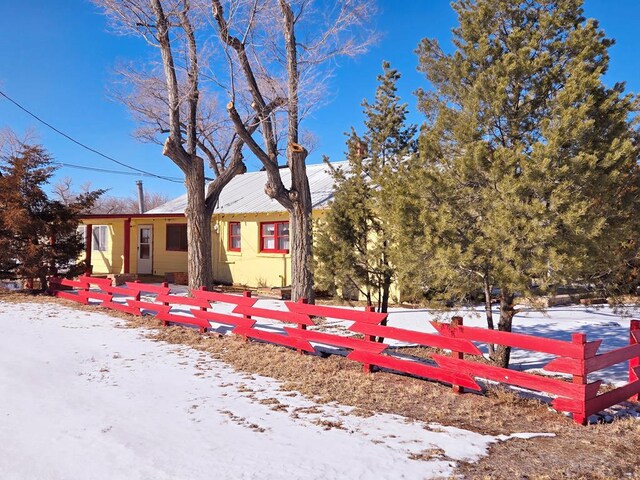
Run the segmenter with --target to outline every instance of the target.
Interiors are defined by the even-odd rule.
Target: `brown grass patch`
[[[490,435],[524,432],[552,432],[556,437],[540,437],[526,440],[514,439],[493,444],[488,455],[476,463],[461,463],[457,473],[466,478],[512,479],[579,478],[591,479],[622,478],[640,479],[636,447],[640,442],[640,421],[633,418],[584,427],[574,424],[571,419],[550,409],[547,404],[517,395],[513,392],[502,388],[490,388],[486,395],[469,394],[457,395],[449,387],[419,379],[383,372],[363,375],[361,365],[340,356],[321,357],[300,354],[287,348],[243,340],[236,336],[219,337],[214,334],[200,335],[197,330],[179,327],[162,328],[153,317],[139,317],[78,305],[49,297],[27,297],[15,294],[0,294],[0,301],[27,302],[54,302],[84,310],[97,311],[127,320],[128,326],[149,328],[151,338],[172,344],[187,345],[231,365],[238,371],[270,377],[282,381],[282,390],[301,393],[321,403],[334,402],[355,407],[353,414],[368,416],[378,412],[401,415],[408,419],[439,423]],[[295,408],[290,414],[295,417],[314,412]],[[427,351],[414,350],[411,354],[428,355]],[[438,452],[424,452],[423,459]],[[241,424],[243,419],[230,417]]]

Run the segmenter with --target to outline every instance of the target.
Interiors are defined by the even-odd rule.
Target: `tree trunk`
[[[514,301],[514,295],[511,293],[503,289],[500,296],[500,317],[498,325],[498,330],[500,331],[511,332],[513,318],[515,314]],[[510,359],[511,347],[500,345],[496,345],[495,351],[491,359],[497,365],[504,368],[508,368]]]
[[[488,272],[485,272],[483,280],[484,285],[485,303],[485,309],[487,325],[489,329],[494,330],[494,325],[491,304],[491,287]],[[495,350],[495,344],[488,344],[490,358],[494,356]]]
[[[313,276],[311,268],[312,252],[312,233],[311,208],[308,208],[300,202],[294,202],[293,210],[290,213],[290,242],[291,262],[292,284],[292,300],[296,301],[302,298],[307,299],[308,303],[314,303],[315,299],[315,295],[313,287]]]
[[[202,162],[195,162],[185,175],[185,182],[187,193],[187,206],[185,214],[187,220],[188,262],[189,291],[203,287],[211,287],[213,282],[212,254],[211,249],[211,214],[205,206],[204,177],[204,167]]]
[[[288,150],[289,157],[288,161],[291,172],[292,183],[289,195],[292,205],[290,212],[290,243],[292,279],[292,300],[296,301],[301,298],[305,298],[312,305],[315,301],[315,297],[312,264],[312,246],[313,242],[312,229],[312,205],[310,189],[306,170],[305,161],[308,153],[306,149],[297,144],[290,144]]]

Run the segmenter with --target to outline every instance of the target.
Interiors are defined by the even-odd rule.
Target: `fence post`
[[[630,345],[635,345],[640,343],[640,320],[630,320],[630,332],[629,341]],[[638,380],[638,376],[634,370],[640,366],[640,355],[629,360],[629,383],[633,382]],[[640,394],[636,393],[630,397],[630,401],[636,401],[640,400]]]
[[[373,367],[371,364],[365,363],[363,365],[363,371],[366,373],[372,373],[373,371]],[[371,342],[376,342],[376,336],[372,335],[365,335],[365,340]],[[375,307],[372,305],[366,305],[365,308],[365,312],[375,312]]]
[[[581,358],[579,361],[580,363],[580,374],[573,374],[573,383],[576,384],[587,385],[586,358],[586,353],[584,346],[587,343],[587,335],[583,333],[573,333],[571,339],[572,343],[583,346]],[[586,425],[588,421],[586,413],[587,401],[585,389],[585,397],[578,399],[582,408],[582,412],[573,412],[573,416],[574,422]]]
[[[298,303],[305,304],[309,303],[307,298],[299,298],[298,301]],[[306,330],[307,329],[307,325],[303,324],[298,324],[298,328],[302,330]],[[305,351],[301,349],[296,349],[298,353],[303,354],[305,354]]]
[[[162,282],[161,286],[167,288],[168,286],[168,282]],[[171,305],[167,302],[163,302],[162,301],[163,305],[167,306]]]
[[[453,316],[451,320],[451,329],[454,330],[459,327],[463,326],[463,316]],[[460,360],[464,360],[464,353],[455,351],[452,350],[451,355],[452,357]],[[460,394],[464,393],[464,387],[457,385],[452,385],[452,389],[454,393]]]

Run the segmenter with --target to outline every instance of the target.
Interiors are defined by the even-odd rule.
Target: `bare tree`
[[[314,300],[313,275],[311,268],[312,246],[311,197],[305,162],[309,151],[300,142],[300,124],[303,117],[323,96],[320,78],[329,74],[331,60],[339,56],[353,56],[365,51],[375,37],[366,27],[373,12],[372,2],[364,0],[347,0],[328,5],[324,3],[317,10],[312,0],[293,1],[273,0],[259,2],[255,0],[227,0],[224,6],[220,0],[211,0],[212,12],[220,39],[227,53],[230,79],[227,90],[230,100],[227,106],[228,114],[239,137],[262,163],[267,173],[266,194],[280,203],[290,214],[292,269],[292,298]],[[291,186],[284,186],[278,159],[283,150],[291,173]],[[257,139],[242,118],[241,111],[252,110],[259,128],[255,129]],[[275,109],[267,108],[274,103],[281,106]],[[286,148],[280,148],[284,141]]]
[[[123,197],[108,195],[103,195],[97,199],[90,209],[84,212],[88,214],[133,214],[138,213],[139,208],[138,199],[136,193],[129,196]],[[52,188],[52,192],[57,199],[64,204],[68,205],[76,202],[79,196],[87,194],[92,191],[92,186],[90,181],[83,184],[78,189],[74,189],[72,177],[64,177],[54,184]],[[147,210],[155,208],[169,201],[169,197],[164,194],[145,190],[144,195],[144,203]]]
[[[191,289],[211,285],[213,281],[211,246],[211,217],[222,188],[237,174],[245,171],[242,153],[243,141],[235,134],[224,135],[226,120],[218,121],[214,113],[215,99],[202,97],[200,87],[200,55],[196,27],[202,23],[198,19],[199,8],[194,11],[189,0],[95,0],[96,4],[104,10],[116,32],[141,36],[150,44],[160,50],[162,75],[154,68],[137,72],[132,70],[125,77],[131,89],[128,95],[122,97],[142,124],[139,134],[148,139],[166,136],[163,145],[163,154],[173,161],[184,173],[187,196],[188,256],[189,285]],[[206,185],[204,156],[215,175],[215,179]]]

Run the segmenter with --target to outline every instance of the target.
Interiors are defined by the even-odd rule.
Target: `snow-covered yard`
[[[403,417],[385,414],[363,417],[353,414],[351,406],[319,404],[300,394],[283,389],[277,380],[242,373],[201,351],[148,339],[146,329],[124,328],[125,321],[106,314],[67,307],[54,303],[0,303],[0,326],[2,333],[0,356],[0,391],[2,395],[0,431],[0,471],[3,479],[106,479],[297,478],[438,478],[452,474],[457,461],[475,461],[487,453],[488,446],[512,437],[484,435],[453,427],[407,420]],[[632,310],[623,315],[609,308],[576,306],[551,308],[547,314],[530,311],[518,317],[514,330],[567,340],[572,332],[586,332],[590,339],[604,338],[603,350],[621,347],[628,342],[629,319],[640,312]],[[432,332],[428,321],[435,313],[424,310],[392,309],[390,325]],[[517,349],[514,356],[514,368],[527,369],[543,365],[547,358]],[[619,383],[626,381],[626,364],[605,371],[606,380]],[[483,325],[483,316],[464,310],[466,325]],[[325,330],[344,330],[348,323],[327,319]],[[283,303],[265,298],[258,307],[284,309]]]
[[[299,394],[281,389],[278,381],[240,373],[200,351],[150,340],[142,329],[123,328],[124,321],[101,313],[84,311],[46,303],[0,303],[0,328],[2,332],[0,355],[0,390],[2,394],[0,432],[0,470],[3,479],[111,479],[312,478],[428,478],[449,476],[458,460],[473,460],[483,456],[492,442],[507,441],[511,437],[483,435],[452,427],[409,421],[402,417],[380,414],[365,418],[351,414],[349,406],[317,404]]]

